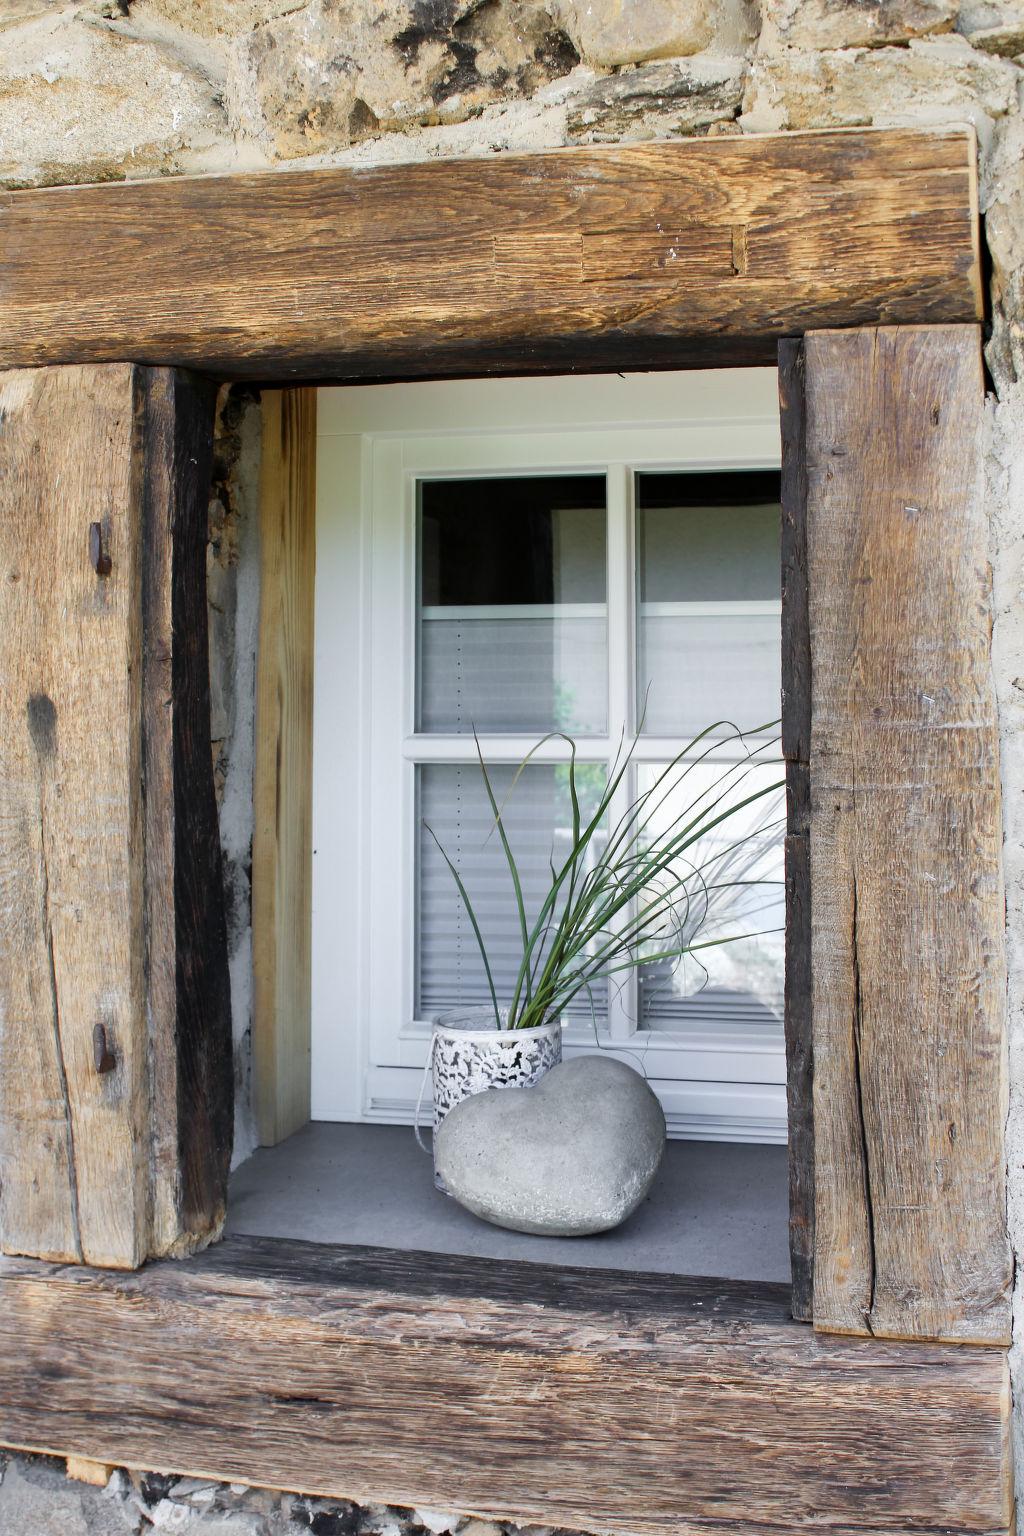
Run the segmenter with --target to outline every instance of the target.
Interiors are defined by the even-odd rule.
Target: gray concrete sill
[[[780,1146],[671,1141],[649,1198],[626,1224],[613,1232],[589,1238],[540,1238],[506,1232],[479,1221],[433,1187],[431,1160],[420,1152],[408,1127],[312,1123],[276,1148],[259,1150],[232,1176],[227,1232],[338,1244],[368,1245],[553,1264],[789,1282],[787,1148]]]

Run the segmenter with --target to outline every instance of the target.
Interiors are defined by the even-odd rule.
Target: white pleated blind
[[[525,732],[555,728],[583,734],[603,733],[606,721],[607,622],[604,604],[431,607],[421,611],[420,630],[421,683],[420,698],[420,729],[426,732]]]
[[[450,871],[426,827],[430,827],[459,872],[466,887],[485,941],[500,1005],[510,1003],[523,950],[514,890],[478,765],[432,764],[418,767],[419,848],[417,904],[418,1016],[427,1020],[453,1007],[488,1003],[490,994],[473,928]],[[529,765],[511,789],[514,767],[488,769],[520,874],[529,923],[531,928],[551,884],[550,864],[560,869],[572,840],[567,769],[560,765]],[[579,772],[581,792],[599,793],[604,770],[594,765]],[[599,1021],[607,1006],[604,986],[593,991]],[[584,994],[570,1011],[572,1015],[590,1017],[590,1006]]]
[[[562,730],[595,735],[607,730],[607,544],[604,476],[568,475],[426,482],[420,485],[417,730],[424,733],[524,733]]]
[[[779,603],[763,603],[764,612],[752,612],[737,605],[690,603],[640,604],[640,664],[647,700],[645,732],[653,735],[691,738],[719,719],[731,720],[741,731],[762,725],[777,717],[781,690],[781,611]]]
[[[779,717],[781,703],[780,514],[777,473],[760,471],[719,474],[641,474],[637,476],[637,672],[640,697],[646,697],[645,733],[684,741],[722,719],[747,732]],[[756,937],[701,950],[681,961],[640,968],[638,1014],[642,1027],[666,1032],[686,1026],[780,1028],[784,983],[783,797],[781,792],[716,830],[704,848],[693,850],[694,863],[723,850],[708,868],[709,880],[723,888],[708,892],[708,911],[697,942],[752,932]],[[782,778],[781,764],[766,764],[743,778],[747,791]],[[708,786],[722,769],[709,767],[701,772]],[[641,786],[657,768],[640,769]]]
[[[782,1012],[784,981],[784,790],[772,787],[783,779],[782,762],[768,761],[752,766],[709,763],[690,770],[663,802],[651,824],[651,835],[691,820],[691,803],[713,816],[762,790],[768,792],[715,827],[684,852],[675,868],[685,882],[689,905],[680,904],[680,921],[686,940],[701,947],[675,961],[664,960],[639,968],[638,1017],[643,1028],[666,1031],[686,1026],[748,1027],[760,1024],[777,1029]],[[666,765],[648,764],[637,769],[641,792],[655,781]]]
[[[637,477],[637,671],[640,697],[646,699],[645,734],[687,739],[722,718],[746,732],[779,716],[781,690],[780,512],[776,474],[759,473],[718,475],[642,474]]]

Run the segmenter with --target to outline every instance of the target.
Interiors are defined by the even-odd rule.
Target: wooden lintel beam
[[[123,359],[196,367],[225,377],[284,382],[448,374],[773,362],[777,338],[823,327],[978,320],[981,316],[975,148],[971,129],[897,129],[728,137],[351,170],[334,169],[23,191],[0,196],[0,366]],[[112,288],[111,269],[129,276]]]
[[[13,1260],[0,1261],[0,1444],[322,1494],[644,1536],[766,1536],[811,1528],[823,1536],[892,1536],[942,1531],[948,1536],[1006,1536],[1010,1521],[1007,1366],[1004,1352],[824,1336],[790,1319],[788,1287],[556,1268],[482,1260],[234,1237],[185,1264],[161,1262],[129,1276]]]

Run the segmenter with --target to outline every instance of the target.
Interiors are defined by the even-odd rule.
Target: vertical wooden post
[[[147,976],[152,1078],[152,1208],[151,1254],[186,1254],[218,1235],[225,1216],[234,1116],[230,989],[218,819],[212,768],[206,558],[216,389],[209,381],[171,369],[136,369],[137,432],[135,464],[142,521],[143,711],[145,805]]]
[[[315,555],[316,389],[285,389],[263,393],[260,537],[260,613],[257,680],[254,843],[252,867],[254,994],[254,1100],[259,1142],[271,1146],[301,1128],[310,1118],[313,630]]]
[[[222,1220],[230,1138],[231,1075],[226,956],[209,742],[204,549],[214,400],[212,386],[171,371],[114,364],[7,372],[0,378],[0,1061],[0,1241],[7,1252],[115,1267],[136,1267],[151,1253],[185,1252],[209,1240]]]
[[[782,479],[782,574],[783,662],[782,745],[787,779],[785,1007],[789,1149],[790,1238],[793,1316],[807,1322],[813,1314],[814,1186],[812,964],[810,846],[810,790],[811,664],[808,598],[806,518],[807,486],[804,355],[801,341],[785,341],[779,347],[779,379],[783,450]]]
[[[982,488],[983,375],[978,327],[948,326],[812,333],[804,342],[806,506],[810,652],[810,856],[812,920],[814,1251],[813,1314],[818,1329],[893,1337],[1008,1343],[1011,1266],[1005,1227],[1005,986],[998,737],[990,665],[990,579]]]

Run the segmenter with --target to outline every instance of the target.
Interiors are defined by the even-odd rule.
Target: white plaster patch
[[[248,911],[250,896],[247,871],[250,862],[254,820],[253,798],[256,662],[259,615],[259,550],[258,527],[260,412],[255,402],[246,410],[241,426],[241,452],[235,472],[235,505],[240,515],[236,572],[232,731],[225,747],[226,771],[220,814],[221,840],[228,878],[235,882],[234,927],[229,936],[229,964],[235,1061],[236,1101],[233,1167],[250,1156],[257,1143],[251,1098],[252,934]]]

